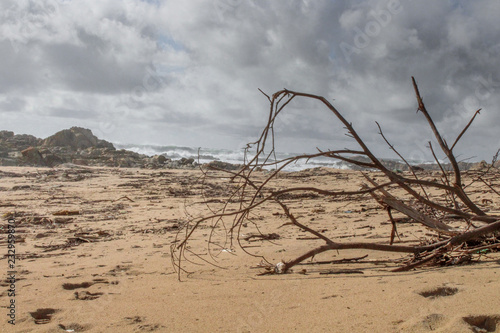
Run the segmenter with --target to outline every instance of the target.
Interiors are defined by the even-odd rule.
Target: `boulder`
[[[417,172],[425,171],[426,170],[422,167],[418,166],[411,166],[412,171]]]
[[[72,127],[72,128],[60,131],[49,137],[43,140],[42,146],[53,147],[69,147],[73,150],[84,149],[93,147],[114,149],[114,147],[111,143],[104,140],[101,140],[94,136],[91,130],[79,127]]]
[[[145,165],[143,162],[143,166],[149,168],[154,168],[165,167],[167,163],[171,162],[171,160],[167,158],[163,155],[154,155],[146,160],[147,163]]]
[[[483,161],[476,163],[472,164],[472,167],[471,165],[470,170],[481,171],[479,170],[484,170],[488,169],[489,165],[486,161],[483,160]]]
[[[50,153],[48,154],[44,154],[43,157],[45,162],[47,166],[52,167],[58,166],[59,165],[65,163],[65,161],[60,157],[56,155]]]
[[[194,165],[195,161],[194,158],[182,158],[178,161],[181,166],[190,166]]]
[[[14,132],[10,131],[3,130],[1,131],[0,132],[0,140],[4,140],[9,139],[13,137],[14,137]]]
[[[166,163],[168,159],[163,155],[156,155],[152,157],[152,162],[158,164],[162,165],[162,164]]]
[[[33,147],[29,147],[29,148],[22,150],[21,153],[26,164],[37,166],[47,166],[47,165],[42,155],[38,149]]]
[[[241,169],[242,166],[225,162],[219,161],[213,161],[209,163],[206,165],[210,168],[220,169],[225,170],[236,170]]]
[[[19,165],[18,160],[19,159],[7,158],[0,158],[0,166],[17,166]]]
[[[88,162],[84,159],[73,159],[72,162],[73,164],[83,166],[88,166]]]

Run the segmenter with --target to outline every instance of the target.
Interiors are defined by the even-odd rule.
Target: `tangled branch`
[[[377,123],[382,138],[407,166],[411,172],[407,175],[391,170],[373,154],[354,128],[328,100],[321,96],[284,89],[270,96],[264,94],[270,102],[270,109],[267,123],[259,139],[247,145],[245,165],[237,171],[201,169],[208,180],[211,170],[219,171],[215,177],[220,178],[223,172],[229,185],[226,195],[228,199],[219,209],[199,218],[191,219],[172,247],[172,261],[179,274],[185,272],[181,262],[186,259],[186,253],[194,253],[189,244],[195,231],[209,224],[211,231],[207,246],[219,249],[233,249],[236,245],[249,254],[259,256],[248,251],[242,240],[246,239],[242,234],[242,227],[252,223],[259,231],[259,224],[252,215],[256,209],[270,202],[280,208],[287,222],[281,226],[292,226],[310,234],[324,244],[308,250],[294,259],[274,265],[261,256],[263,262],[267,263],[271,273],[284,273],[305,260],[321,253],[332,250],[359,249],[407,253],[413,256],[396,271],[408,270],[432,262],[442,261],[446,257],[465,256],[486,249],[497,249],[499,242],[497,236],[500,229],[500,217],[488,214],[470,198],[462,181],[462,172],[453,153],[454,149],[481,110],[476,111],[450,148],[437,128],[425,106],[413,76],[412,81],[418,104],[418,110],[426,119],[442,151],[450,162],[452,169],[451,177],[438,160],[442,180],[419,178],[410,165],[383,134],[381,126]],[[287,201],[287,196],[313,195],[331,199],[348,198],[352,200],[368,194],[387,211],[393,227],[389,243],[371,242],[341,242],[309,226],[293,213]],[[347,131],[348,136],[354,140],[360,149],[319,150],[314,154],[305,154],[280,160],[276,159],[274,140],[274,127],[276,119],[295,98],[303,98],[318,101],[329,110]],[[358,191],[337,191],[309,186],[305,186],[277,189],[270,185],[279,178],[284,168],[300,160],[308,161],[320,157],[325,157],[350,163],[365,169],[380,171],[385,180],[380,184],[365,174],[367,182]],[[391,211],[396,211],[421,224],[436,234],[437,239],[426,244],[410,245],[393,244],[398,222],[393,217]],[[434,199],[427,193],[432,190],[442,191],[449,200],[444,202]],[[212,238],[213,231],[221,227],[226,236],[221,244]],[[268,167],[275,168],[262,180],[257,180],[255,174]],[[475,179],[487,185],[488,190],[498,193],[482,174]],[[404,193],[412,200],[405,200],[391,193],[396,189]],[[261,239],[276,239],[276,235],[271,236],[260,234]],[[208,253],[216,261],[213,251],[209,249]],[[434,157],[435,153],[429,141],[429,147]],[[251,148],[256,152],[249,156]],[[333,217],[330,224],[335,224]]]

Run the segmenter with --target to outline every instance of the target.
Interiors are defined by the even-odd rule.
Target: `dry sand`
[[[186,262],[185,268],[193,272],[178,282],[170,257],[170,246],[187,217],[209,213],[203,202],[209,200],[215,207],[226,192],[223,185],[201,186],[199,171],[95,168],[44,168],[2,167],[0,175],[0,211],[3,217],[0,246],[2,275],[8,271],[5,215],[16,212],[16,239],[15,326],[8,324],[9,281],[2,279],[0,332],[361,332],[500,332],[500,254],[488,254],[479,262],[461,266],[425,268],[403,273],[390,272],[398,263],[377,260],[395,260],[405,255],[359,250],[325,253],[313,259],[319,261],[369,256],[357,263],[330,265],[297,265],[291,274],[258,276],[260,258],[247,255],[238,247],[217,252],[218,268],[207,264],[197,265]],[[335,238],[344,241],[367,241],[388,242],[391,228],[384,211],[369,196],[357,201],[291,197],[291,207],[297,218]],[[286,222],[278,207],[270,205],[258,210],[253,218],[264,233],[277,233],[281,237],[272,244],[255,239],[242,243],[253,253],[265,255],[273,263],[292,259],[314,246],[321,245],[321,241],[309,239],[307,234],[289,227],[277,228]],[[290,174],[281,178],[274,186],[301,185],[305,184],[334,189],[357,189],[363,180],[355,171],[322,170]],[[429,232],[417,224],[405,223],[400,226],[401,243],[417,242]],[[190,248],[203,253],[211,228],[205,226],[194,238]],[[485,203],[491,211],[500,211],[500,202],[495,197]],[[248,236],[255,231],[250,224],[241,231]],[[77,211],[79,215],[54,215],[62,211]],[[472,196],[480,200],[486,197],[479,191]],[[208,189],[207,196],[200,195],[201,188]]]

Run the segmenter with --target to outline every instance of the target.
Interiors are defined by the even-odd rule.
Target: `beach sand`
[[[9,270],[7,257],[7,217],[15,213],[16,227],[15,297],[9,297],[9,280],[2,279],[0,332],[429,332],[500,332],[500,253],[492,253],[471,264],[443,267],[426,267],[402,273],[391,272],[407,255],[361,250],[329,251],[315,257],[313,262],[362,257],[358,262],[312,265],[309,260],[288,274],[262,275],[261,258],[248,255],[236,245],[215,249],[218,268],[190,255],[184,266],[191,274],[183,274],[180,283],[171,261],[171,246],[187,219],[210,213],[204,201],[217,209],[227,193],[223,179],[214,178],[215,185],[204,185],[198,170],[157,170],[80,167],[54,168],[2,167],[0,175],[0,211],[2,215],[1,253],[0,268],[4,278]],[[290,207],[297,218],[336,240],[348,242],[356,241],[389,242],[391,227],[386,212],[368,195],[354,202],[345,198],[289,197]],[[292,259],[323,242],[291,226],[281,226],[287,221],[279,207],[269,204],[257,210],[250,223],[241,229],[242,235],[251,235],[256,231],[253,222],[265,233],[276,233],[280,237],[270,243],[254,238],[242,242],[246,250],[265,257],[272,263]],[[357,190],[363,181],[362,175],[354,171],[322,169],[286,174],[271,186],[316,186],[331,189]],[[430,232],[417,223],[404,223],[399,226],[400,244],[416,244]],[[212,228],[208,224],[196,232],[189,248],[203,254]],[[500,200],[476,190],[472,196],[492,212],[500,212]],[[7,304],[15,298],[15,325],[9,324]],[[223,239],[222,228],[215,228],[213,240]]]

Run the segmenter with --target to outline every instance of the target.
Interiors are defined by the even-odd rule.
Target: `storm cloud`
[[[399,0],[351,1],[290,1],[194,0],[186,1],[94,0],[7,0],[0,3],[0,128],[45,137],[61,129],[76,125],[90,128],[98,137],[114,142],[230,148],[237,148],[258,137],[267,117],[268,101],[258,90],[271,94],[283,88],[323,95],[339,109],[377,154],[389,158],[391,152],[380,136],[375,121],[380,123],[385,134],[402,154],[415,159],[431,159],[426,145],[433,137],[422,115],[418,112],[410,76],[417,78],[425,103],[448,142],[453,142],[475,111],[481,107],[481,114],[456,148],[460,158],[489,159],[500,146],[498,127],[500,123],[500,31],[497,24],[500,2],[492,0],[465,1]],[[277,124],[280,150],[296,152],[343,148],[351,144],[342,127],[327,109],[318,103],[299,99],[291,104]]]

